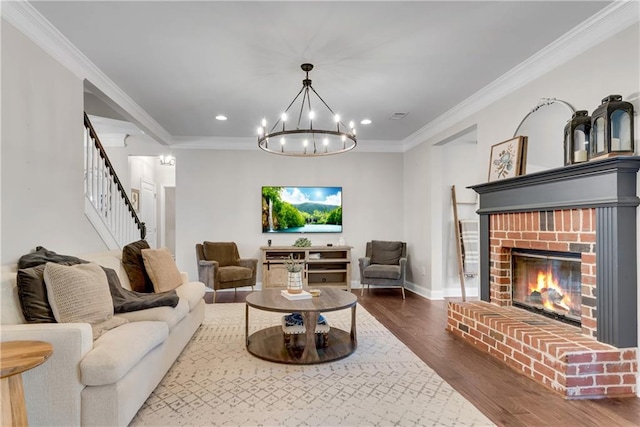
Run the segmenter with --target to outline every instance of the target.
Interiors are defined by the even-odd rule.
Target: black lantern
[[[588,160],[589,147],[591,123],[591,119],[586,110],[579,110],[574,113],[571,120],[568,121],[564,129],[564,139],[565,165],[567,165],[584,162]]]
[[[602,100],[602,104],[593,111],[591,118],[591,130],[590,159],[620,155],[632,155],[635,150],[634,146],[633,121],[633,106],[630,102],[622,101],[621,95],[611,95]]]

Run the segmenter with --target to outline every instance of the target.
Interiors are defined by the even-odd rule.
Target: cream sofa
[[[183,284],[176,289],[179,299],[177,307],[159,307],[117,315],[128,318],[129,322],[105,333],[94,342],[90,325],[86,323],[69,323],[27,324],[23,317],[17,292],[16,277],[17,265],[2,267],[0,302],[0,341],[25,340],[39,340],[53,344],[53,354],[44,364],[23,374],[25,398],[30,425],[59,426],[97,425],[104,426],[125,426],[129,423],[172,365],[203,321],[205,308],[204,298],[205,286],[200,282],[188,282],[186,274],[182,274]],[[121,263],[121,250],[79,256],[116,271],[124,288],[131,289],[127,275]]]

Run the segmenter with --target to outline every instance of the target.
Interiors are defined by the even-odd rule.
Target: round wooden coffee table
[[[274,362],[294,364],[309,364],[322,363],[343,358],[353,353],[357,347],[356,324],[356,315],[357,297],[350,292],[338,289],[324,288],[320,296],[301,300],[290,300],[281,295],[281,289],[272,289],[253,292],[246,297],[245,328],[246,347],[250,353],[260,358]],[[302,314],[306,328],[304,349],[301,354],[293,349],[285,345],[283,330],[281,325],[270,327],[256,332],[249,336],[249,316],[250,308],[273,312],[290,313],[297,312]],[[320,313],[341,310],[351,308],[351,328],[349,332],[331,326],[328,335],[328,346],[320,348],[316,347],[315,327]],[[307,325],[314,325],[310,329]]]

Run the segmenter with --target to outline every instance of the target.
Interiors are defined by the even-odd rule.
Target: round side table
[[[28,425],[22,378],[22,373],[43,363],[49,358],[53,351],[52,344],[40,341],[11,341],[0,343],[0,391],[2,404],[1,408],[2,417],[1,422],[3,426],[24,426]]]

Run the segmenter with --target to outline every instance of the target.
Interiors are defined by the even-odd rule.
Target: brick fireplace
[[[637,291],[636,208],[640,202],[636,194],[636,176],[640,163],[640,157],[620,157],[566,167],[472,187],[480,196],[481,302],[449,303],[448,330],[501,360],[507,365],[571,399],[635,395],[637,384]],[[578,327],[512,306],[512,254],[521,250],[530,250],[572,254],[580,260],[580,291],[581,301]]]
[[[595,230],[596,216],[594,208],[547,211],[490,214],[490,229],[489,233],[490,249],[490,301],[501,306],[512,306],[512,253],[514,249],[532,249],[553,251],[559,253],[579,253],[581,264],[581,324],[582,334],[597,337],[596,303],[597,299],[596,288],[596,261],[595,248],[596,234]]]

